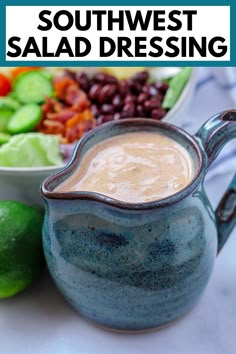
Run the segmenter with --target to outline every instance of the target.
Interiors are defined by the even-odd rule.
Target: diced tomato
[[[19,74],[30,71],[37,70],[41,69],[41,67],[17,67],[11,70],[11,72],[12,78],[15,79]]]
[[[11,90],[11,85],[10,81],[7,76],[3,75],[5,74],[0,73],[0,96],[6,96]]]

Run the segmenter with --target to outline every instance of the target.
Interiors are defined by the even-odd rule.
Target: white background
[[[107,7],[97,6],[90,7],[78,6],[69,6],[65,7],[51,6],[44,7],[40,6],[6,6],[6,51],[13,51],[8,45],[8,39],[13,36],[21,37],[20,46],[24,50],[29,35],[35,37],[40,51],[42,51],[42,37],[48,37],[48,47],[50,52],[55,52],[62,36],[66,36],[69,40],[73,53],[74,51],[74,37],[87,37],[90,41],[92,48],[91,52],[80,60],[95,61],[122,61],[126,60],[144,61],[145,57],[139,58],[128,58],[126,55],[118,59],[116,51],[111,57],[99,58],[99,36],[110,36],[116,41],[117,36],[123,36],[130,37],[133,44],[130,50],[134,54],[134,37],[143,36],[147,37],[147,48],[144,52],[155,51],[149,44],[150,38],[156,36],[163,37],[161,44],[165,52],[168,48],[165,44],[167,38],[171,36],[183,37],[193,36],[201,44],[200,38],[206,36],[209,40],[213,37],[220,36],[226,39],[224,45],[228,45],[228,51],[224,57],[216,58],[208,53],[207,58],[201,58],[200,54],[195,52],[194,58],[183,58],[180,56],[173,58],[169,58],[164,55],[158,58],[146,57],[150,61],[158,61],[162,60],[169,61],[178,60],[189,61],[187,60],[215,61],[230,60],[230,6],[180,6],[176,7],[168,6],[145,7],[145,6],[136,7],[112,6]],[[107,22],[104,15],[103,30],[97,32],[96,25],[96,16],[92,16],[92,25],[90,30],[79,32],[74,25],[69,31],[59,31],[54,27],[48,31],[41,31],[37,29],[39,24],[45,26],[45,24],[39,20],[39,13],[43,10],[48,10],[53,11],[49,18],[52,20],[55,13],[61,9],[68,10],[74,15],[75,10],[81,10],[81,18],[86,18],[82,13],[88,10],[113,10],[114,17],[118,17],[118,10],[131,10],[133,16],[137,10],[141,10],[144,17],[147,10],[166,10],[166,28],[169,24],[176,25],[168,19],[168,13],[172,10],[198,10],[197,15],[193,15],[193,31],[187,31],[187,15],[180,15],[179,19],[181,19],[183,23],[182,29],[178,31],[171,31],[166,29],[165,31],[153,31],[151,20],[148,31],[142,31],[140,28],[135,31],[130,31],[126,20],[124,31],[107,31]],[[6,61],[26,61],[33,60],[38,61],[42,60],[51,61],[59,60],[78,61],[78,57],[70,58],[67,54],[63,54],[58,58],[37,58],[34,54],[30,54],[25,58],[18,57],[12,58],[6,55]],[[66,17],[61,17],[61,25],[68,23]],[[118,24],[113,27],[118,29]]]

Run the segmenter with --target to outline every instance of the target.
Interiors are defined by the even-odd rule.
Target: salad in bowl
[[[90,69],[27,67],[11,68],[0,73],[0,199],[11,199],[23,201],[32,204],[42,205],[39,189],[40,184],[46,177],[62,168],[69,159],[76,143],[84,134],[95,127],[113,120],[142,117],[148,119],[163,120],[178,125],[181,110],[185,108],[193,90],[194,72],[190,67],[180,68],[171,75],[160,78],[161,69],[157,69],[133,68],[106,68]]]

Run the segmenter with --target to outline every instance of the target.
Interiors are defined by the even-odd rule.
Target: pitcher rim
[[[165,122],[152,119],[142,118],[130,118],[109,122],[93,129],[86,134],[77,142],[70,160],[61,170],[47,178],[42,184],[40,188],[40,191],[44,199],[62,200],[66,201],[79,200],[87,200],[102,203],[115,208],[133,210],[141,210],[154,209],[175,203],[183,199],[196,189],[199,183],[203,169],[204,163],[204,154],[196,137],[191,135],[181,128]],[[87,191],[80,191],[60,192],[50,191],[48,186],[56,179],[74,170],[80,157],[80,153],[86,143],[97,131],[105,130],[115,125],[129,125],[132,124],[143,126],[149,126],[154,125],[160,128],[164,126],[169,130],[183,136],[189,142],[190,142],[196,154],[198,165],[193,178],[184,188],[169,196],[156,200],[146,202],[132,203],[116,199],[97,192]]]

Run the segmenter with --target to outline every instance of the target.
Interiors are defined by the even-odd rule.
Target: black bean
[[[130,92],[129,86],[126,80],[121,80],[119,84],[118,90],[120,94],[120,95],[124,97],[126,95]]]
[[[89,93],[88,95],[90,99],[94,101],[95,100],[97,100],[101,91],[102,87],[102,85],[100,84],[95,84],[90,88]]]
[[[133,81],[131,78],[128,82],[131,92],[136,95],[142,92],[142,90],[143,86],[138,82],[137,81]]]
[[[155,108],[159,108],[161,106],[161,102],[159,100],[155,99],[151,99],[147,101],[144,104],[144,108],[146,111],[150,111]]]
[[[107,103],[113,98],[117,90],[117,85],[115,84],[105,84],[101,89],[99,93],[98,100],[100,104]]]
[[[145,84],[144,86],[143,84],[142,91],[143,92],[149,94],[150,86],[149,84]]]
[[[113,104],[106,104],[106,103],[102,105],[101,108],[101,112],[105,114],[111,113],[111,115],[114,111],[114,109],[112,105]]]
[[[164,99],[164,95],[160,93],[156,96],[152,98],[154,98],[160,101],[161,103]]]
[[[119,120],[121,117],[121,113],[117,112],[115,114],[114,112],[113,119],[114,120]]]
[[[137,102],[141,104],[148,100],[149,98],[149,94],[144,92],[143,92],[141,93],[140,93],[137,99]]]
[[[96,118],[99,114],[100,112],[100,111],[99,107],[95,104],[92,104],[91,107],[93,113]]]
[[[120,95],[118,94],[117,94],[113,97],[112,104],[113,106],[115,110],[116,110],[121,108],[123,104],[123,102]]]
[[[161,106],[160,108],[156,108],[152,109],[151,114],[151,118],[159,120],[163,118],[165,116],[166,112]]]
[[[117,83],[117,79],[115,77],[105,73],[98,73],[94,75],[94,80],[97,82],[104,84],[115,84]]]
[[[135,102],[136,98],[134,95],[129,94],[125,97],[124,102],[125,104],[128,103],[132,102],[133,104]]]
[[[133,77],[127,80],[118,80],[111,75],[104,73],[98,73],[89,78],[86,72],[76,72],[69,70],[65,70],[64,75],[65,75],[77,81],[80,88],[86,92],[91,102],[91,108],[98,125],[114,120],[118,120],[122,118],[144,117],[156,119],[161,119],[165,116],[166,112],[161,106],[163,100],[169,84],[162,82],[148,84],[149,75],[148,71],[137,72]]]
[[[165,94],[167,90],[169,87],[169,85],[167,83],[163,82],[157,82],[153,84],[156,88],[156,89],[162,93],[163,94]]]
[[[99,115],[99,116],[96,122],[97,122],[97,125],[101,125],[102,124],[113,120],[113,116],[112,114],[108,114],[104,115],[106,114],[103,114]]]
[[[138,72],[138,73],[134,75],[132,79],[141,83],[141,84],[145,83],[148,79],[149,78],[149,74],[148,71],[141,71],[143,72]]]
[[[146,115],[144,110],[142,106],[140,105],[139,105],[136,107],[137,111],[137,116],[140,117],[145,117]]]
[[[130,118],[135,116],[136,111],[135,104],[131,102],[127,103],[126,103],[123,108],[121,113],[121,117],[124,118]]]
[[[151,96],[156,96],[158,94],[158,90],[157,89],[154,85],[150,85],[149,92]]]
[[[75,76],[76,81],[79,83],[80,88],[86,92],[88,92],[90,88],[90,82],[89,78],[87,74],[83,72],[77,72]]]

